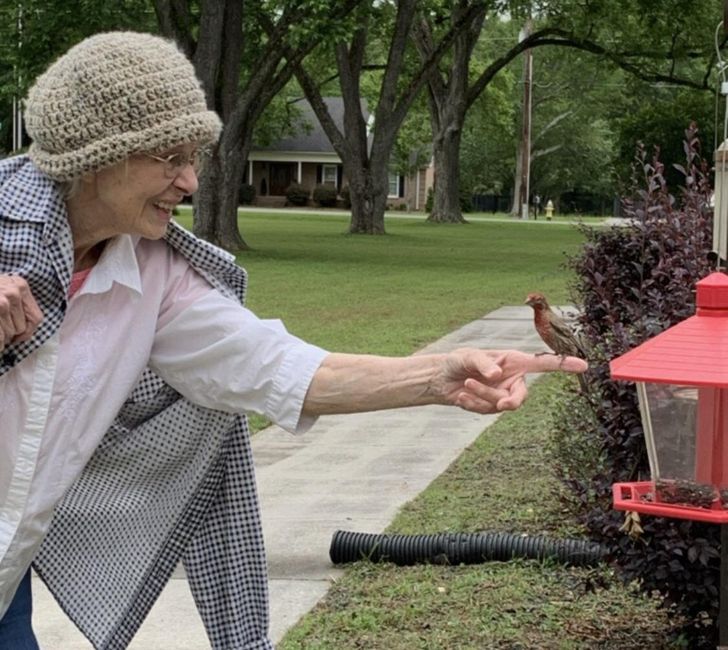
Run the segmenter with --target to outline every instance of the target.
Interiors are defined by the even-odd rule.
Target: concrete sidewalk
[[[430,406],[362,414],[324,417],[306,434],[297,438],[274,426],[253,436],[253,442],[269,566],[271,606],[271,638],[275,642],[320,600],[341,570],[331,564],[328,554],[331,537],[337,529],[375,533],[382,532],[403,505],[412,499],[459,456],[497,416],[480,416],[449,407]],[[177,571],[130,646],[131,650],[203,650],[209,646],[182,571]],[[530,307],[503,307],[433,343],[421,352],[442,352],[465,346],[539,351],[545,349],[532,328],[532,313]],[[34,580],[34,624],[42,650],[89,650],[91,646],[63,614],[38,579]]]

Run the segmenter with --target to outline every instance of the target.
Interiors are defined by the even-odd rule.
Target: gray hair
[[[70,180],[60,181],[57,183],[60,194],[63,199],[67,200],[76,194],[78,191],[83,180],[79,177]]]

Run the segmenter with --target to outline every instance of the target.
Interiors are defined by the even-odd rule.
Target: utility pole
[[[521,145],[521,169],[520,194],[518,198],[522,219],[529,219],[530,171],[531,145],[532,81],[532,50],[527,48],[524,52],[522,124]],[[528,37],[532,31],[532,20],[528,18],[519,36],[519,42]]]

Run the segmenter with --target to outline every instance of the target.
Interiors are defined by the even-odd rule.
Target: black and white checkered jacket
[[[181,559],[184,564],[192,592],[214,650],[273,648],[268,638],[268,602],[266,563],[246,418],[199,407],[183,398],[147,368],[79,479],[59,504],[34,566],[67,614],[98,650],[126,648]],[[73,268],[73,246],[65,209],[56,184],[39,171],[24,155],[0,161],[0,273],[25,276],[45,318],[31,341],[9,346],[0,356],[0,376],[43,344],[59,328],[65,313],[67,292]],[[247,277],[231,256],[172,223],[164,239],[218,290],[243,302]]]

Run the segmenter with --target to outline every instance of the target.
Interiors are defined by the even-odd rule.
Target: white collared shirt
[[[62,327],[40,348],[0,378],[0,618],[34,556],[49,525],[53,509],[86,464],[147,365],[184,396],[199,405],[230,412],[259,411],[292,433],[306,431],[315,419],[302,417],[301,409],[310,381],[327,352],[290,335],[278,321],[264,321],[212,287],[164,242],[120,236],[111,241],[79,291],[70,300]]]

